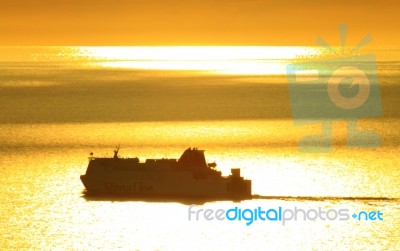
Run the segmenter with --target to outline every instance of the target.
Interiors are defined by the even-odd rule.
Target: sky
[[[393,0],[388,1],[344,0],[331,1],[305,0],[282,1],[278,0],[265,1],[253,0],[195,0],[189,1],[173,0],[30,0],[0,0],[0,45],[315,45],[315,39],[318,35],[332,45],[340,45],[338,25],[343,23],[348,24],[348,44],[355,44],[367,34],[371,34],[375,45],[400,45],[400,2]]]

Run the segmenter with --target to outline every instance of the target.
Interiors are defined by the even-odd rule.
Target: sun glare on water
[[[285,66],[291,60],[302,57],[306,57],[318,52],[310,47],[298,47],[292,46],[288,47],[278,46],[136,46],[134,47],[87,47],[81,48],[84,52],[95,64],[103,67],[136,69],[149,70],[184,70],[210,72],[218,74],[260,75],[269,74],[285,74]]]

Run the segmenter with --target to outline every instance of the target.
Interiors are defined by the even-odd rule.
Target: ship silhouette
[[[93,152],[89,158],[89,163],[85,174],[80,176],[81,180],[85,187],[87,195],[120,195],[132,197],[149,198],[181,198],[226,199],[240,199],[251,198],[251,180],[247,180],[240,176],[240,168],[232,168],[230,176],[222,176],[221,172],[216,169],[216,163],[207,163],[205,158],[204,151],[196,148],[189,148],[185,150],[179,159],[171,159],[167,158],[157,159],[148,159],[144,162],[140,162],[138,158],[120,158],[118,154],[119,146],[114,152],[113,158],[105,158],[93,157]]]

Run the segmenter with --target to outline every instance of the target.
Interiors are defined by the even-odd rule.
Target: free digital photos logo
[[[351,212],[350,208],[336,208],[324,209],[320,207],[316,208],[309,208],[295,207],[287,208],[282,206],[274,207],[267,207],[261,206],[250,208],[237,206],[225,208],[213,208],[199,207],[195,205],[188,206],[188,221],[217,221],[244,222],[246,226],[250,226],[255,222],[280,222],[284,226],[289,222],[293,222],[300,221],[305,222],[309,221],[313,222],[320,221],[350,221],[352,220],[364,222],[384,221],[383,214],[380,210],[376,211],[363,211],[365,210]]]
[[[299,143],[299,152],[332,152],[332,122],[336,120],[345,120],[347,124],[347,146],[357,148],[376,148],[380,146],[380,136],[376,132],[357,129],[357,120],[361,118],[380,116],[382,112],[382,108],[375,55],[352,55],[356,51],[373,39],[368,35],[357,45],[347,53],[345,47],[347,25],[340,25],[341,43],[341,55],[327,44],[322,38],[317,38],[316,42],[337,57],[324,60],[289,64],[286,69],[288,81],[292,117],[295,125],[322,124],[322,134],[309,135],[301,139]]]

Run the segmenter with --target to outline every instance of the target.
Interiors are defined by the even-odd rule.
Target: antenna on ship
[[[115,151],[114,149],[114,157],[115,159],[118,158],[118,154],[120,147],[120,143],[116,149]]]

